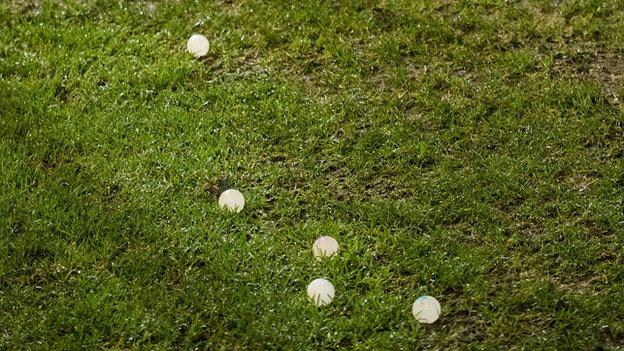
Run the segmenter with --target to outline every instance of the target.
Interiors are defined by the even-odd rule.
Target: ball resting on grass
[[[334,287],[331,282],[323,278],[319,278],[314,280],[308,285],[307,290],[307,294],[310,299],[314,302],[317,307],[328,305],[333,299],[335,295],[335,291]]]
[[[435,322],[439,317],[441,313],[441,306],[437,299],[430,296],[424,295],[415,300],[412,307],[412,313],[419,323],[430,324]]]
[[[244,197],[241,192],[235,189],[228,189],[221,194],[218,201],[220,208],[228,210],[234,212],[240,212],[244,208],[245,202]]]
[[[324,257],[330,257],[337,253],[339,246],[337,241],[333,237],[329,236],[321,236],[314,242],[313,247],[313,254],[317,261],[321,261]]]
[[[197,59],[207,55],[209,48],[209,43],[208,39],[204,36],[199,34],[194,34],[188,39],[186,47],[188,52],[194,55]]]

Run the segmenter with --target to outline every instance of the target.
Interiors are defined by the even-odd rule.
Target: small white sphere
[[[337,253],[339,246],[337,241],[333,237],[329,236],[321,236],[314,242],[313,247],[313,254],[315,258],[319,261],[326,257],[330,257]]]
[[[208,39],[204,36],[199,34],[194,34],[188,39],[187,44],[187,52],[193,54],[196,58],[200,58],[204,56],[208,53],[209,47],[209,43]]]
[[[331,282],[323,278],[319,278],[314,280],[308,285],[307,290],[307,294],[310,299],[314,302],[317,307],[328,305],[333,299],[335,295],[335,291],[334,287]]]
[[[219,205],[222,209],[226,209],[235,212],[240,212],[244,208],[245,202],[244,197],[241,192],[235,189],[228,189],[221,194],[218,201]]]
[[[424,295],[415,300],[412,307],[412,312],[414,316],[420,323],[424,323],[429,324],[434,323],[439,317],[441,313],[441,306],[437,299],[430,296]]]

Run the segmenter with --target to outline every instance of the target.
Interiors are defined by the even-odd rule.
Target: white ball
[[[441,306],[437,299],[430,296],[424,295],[415,300],[412,307],[412,312],[414,316],[420,323],[424,323],[429,324],[434,323],[439,317],[441,313]]]
[[[314,280],[308,285],[307,290],[307,294],[310,299],[314,302],[317,307],[328,305],[333,299],[335,295],[335,291],[334,287],[331,282],[323,278],[319,278]]]
[[[187,52],[191,53],[197,58],[203,57],[208,53],[209,47],[209,43],[208,39],[204,36],[199,34],[194,34],[188,39],[187,44]]]
[[[329,257],[337,253],[339,246],[337,241],[333,237],[329,236],[321,236],[314,242],[313,247],[313,254],[315,258],[319,261],[325,257]]]
[[[218,201],[219,205],[222,209],[226,209],[235,212],[240,212],[244,208],[245,202],[244,197],[241,192],[235,189],[228,189],[221,194]]]

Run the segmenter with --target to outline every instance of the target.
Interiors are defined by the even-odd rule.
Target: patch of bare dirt
[[[618,105],[622,103],[622,92],[624,88],[624,60],[621,55],[596,46],[592,43],[586,43],[582,44],[574,44],[570,47],[555,49],[553,68],[553,73],[563,76],[577,77],[586,80],[598,82],[602,85],[608,102],[614,105]]]

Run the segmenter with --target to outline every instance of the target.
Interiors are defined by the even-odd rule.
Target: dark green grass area
[[[298,1],[43,1],[11,0],[0,3],[0,349],[406,349],[486,349],[615,350],[624,348],[624,3],[617,1]],[[442,317],[432,326],[420,326],[411,315],[411,303],[422,294],[434,295],[442,304]],[[305,297],[306,284],[321,276],[333,281],[337,298],[326,308],[316,309]],[[342,247],[337,258],[320,264],[312,259],[311,244],[318,235],[333,235]],[[218,210],[218,193],[232,186],[242,191],[248,203],[237,216]],[[200,32],[212,41],[209,56],[197,61],[184,51],[187,37]]]

